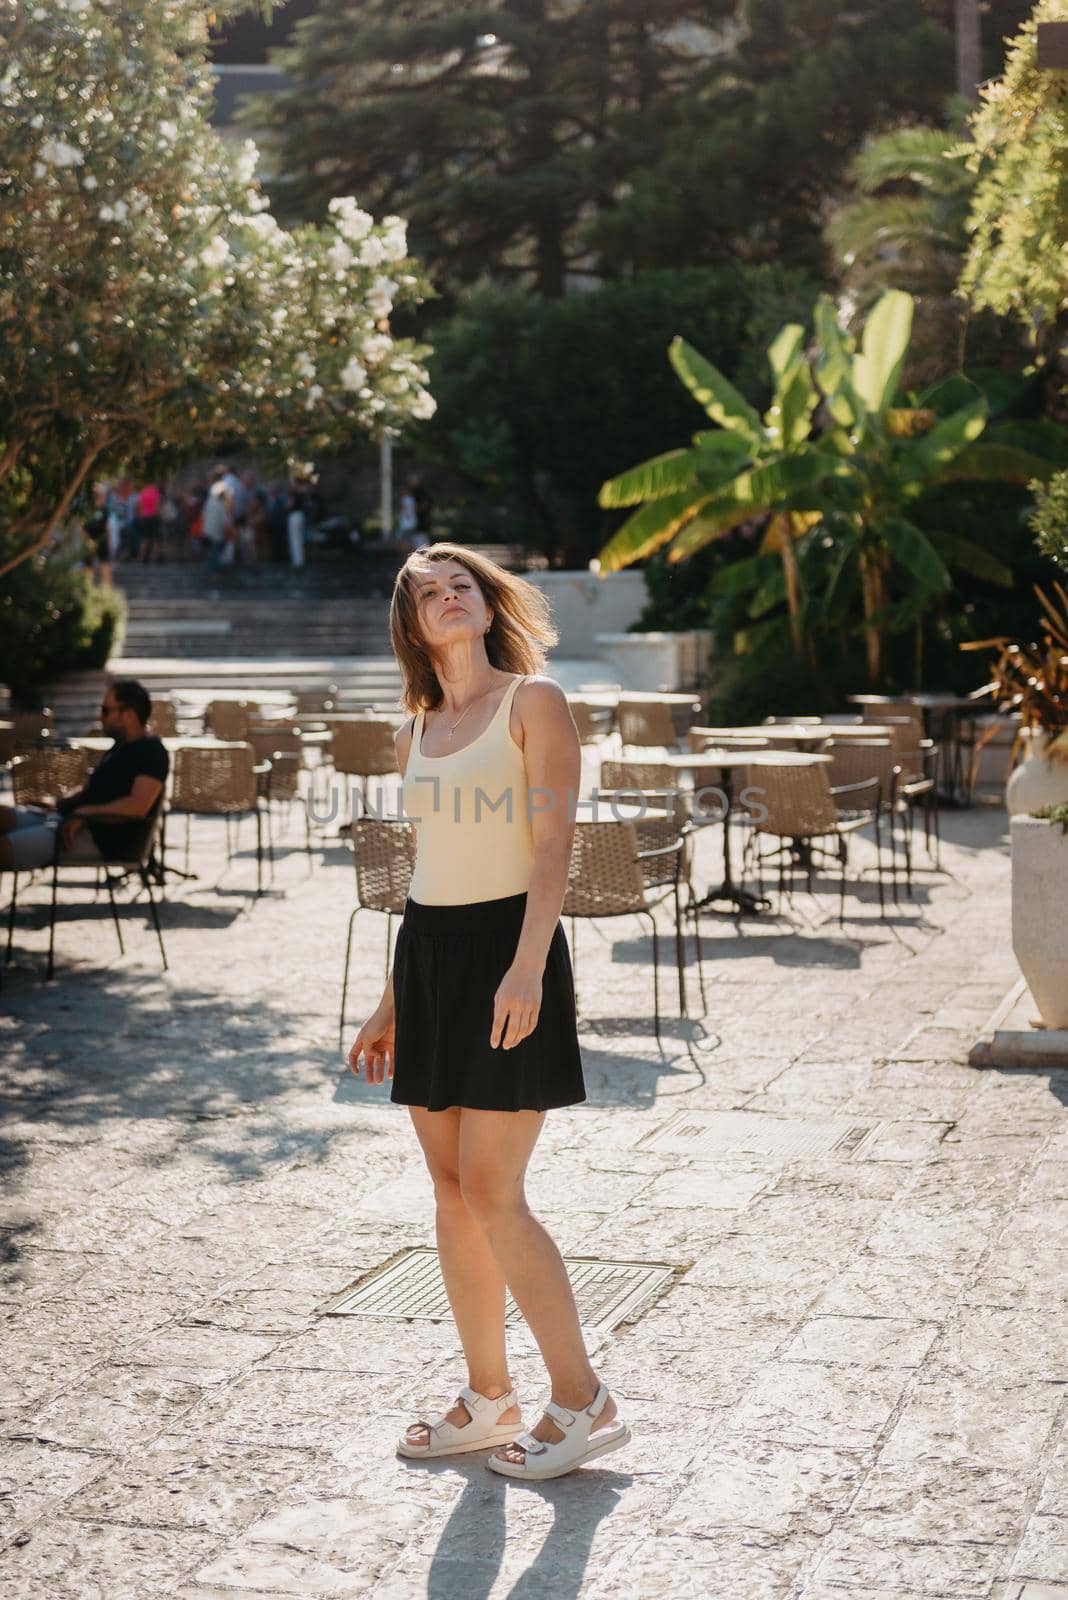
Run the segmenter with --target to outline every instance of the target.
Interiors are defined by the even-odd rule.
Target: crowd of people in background
[[[208,476],[182,486],[175,480],[139,482],[130,477],[95,484],[81,518],[84,563],[100,583],[111,584],[113,565],[128,563],[199,562],[209,573],[237,565],[286,564],[295,571],[304,568],[307,528],[321,521],[322,509],[314,479],[303,477],[262,482],[254,470],[236,471],[232,465],[220,462]],[[431,543],[432,500],[421,478],[408,479],[399,496],[391,537],[412,550]]]
[[[207,479],[198,479],[183,487],[174,480],[138,482],[128,477],[95,484],[81,520],[84,562],[101,583],[110,584],[114,564],[157,564],[167,561],[201,562],[209,572],[238,564],[257,566],[270,562],[287,564],[297,571],[305,565],[305,532],[319,511],[314,483],[305,478],[262,483],[254,471],[237,472],[228,464],[218,464]]]

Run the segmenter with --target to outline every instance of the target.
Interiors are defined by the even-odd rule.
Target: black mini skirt
[[[544,967],[540,1015],[532,1033],[510,1049],[490,1046],[495,994],[514,958],[525,914],[526,892],[504,898],[458,905],[424,905],[408,899],[396,941],[392,973],[395,1008],[394,1074],[391,1100],[436,1111],[454,1107],[501,1111],[544,1110],[583,1102],[586,1098],[578,1038],[572,965],[563,925],[558,920]]]

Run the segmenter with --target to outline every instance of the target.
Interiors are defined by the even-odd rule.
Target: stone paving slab
[[[353,869],[344,849],[329,840],[309,866],[294,825],[259,901],[248,831],[233,862],[214,823],[193,824],[195,883],[169,886],[163,917],[172,971],[164,976],[142,910],[128,913],[127,956],[118,960],[108,914],[86,894],[64,906],[57,931],[58,982],[43,983],[47,884],[22,885],[15,957],[0,995],[3,1192],[0,1196],[0,1594],[37,1600],[203,1600],[374,1595],[375,1600],[700,1596],[702,1600],[1063,1600],[1068,1597],[1067,1080],[1047,1071],[976,1070],[969,1045],[1014,977],[1008,929],[1008,842],[1004,814],[983,808],[944,816],[944,874],[930,872],[920,846],[916,892],[880,922],[870,881],[838,924],[834,884],[758,921],[703,916],[708,1016],[679,1017],[670,953],[662,970],[663,1053],[653,1039],[648,939],[634,924],[579,925],[576,963],[589,1102],[547,1117],[528,1192],[567,1254],[675,1264],[675,1281],[641,1317],[595,1340],[595,1362],[634,1427],[628,1449],[557,1483],[525,1487],[494,1478],[478,1455],[422,1465],[399,1462],[393,1444],[411,1417],[441,1407],[465,1377],[450,1325],[330,1315],[328,1307],[375,1266],[434,1237],[431,1189],[405,1113],[349,1074],[342,1056],[384,977],[384,919],[360,917],[343,1045],[336,1020]],[[543,1367],[528,1332],[511,1339],[512,1366],[531,1417],[545,1391]],[[721,839],[712,829],[698,837],[697,886],[717,876]],[[839,1149],[819,1132],[829,1123],[854,1131]]]

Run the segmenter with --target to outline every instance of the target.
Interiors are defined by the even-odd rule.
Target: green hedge
[[[0,683],[6,684],[17,706],[36,710],[49,686],[66,672],[103,668],[119,646],[125,622],[126,604],[122,593],[114,589],[95,587],[84,572],[63,555],[53,554],[24,562],[0,581]]]

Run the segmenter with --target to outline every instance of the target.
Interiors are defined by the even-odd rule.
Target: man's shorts
[[[12,871],[21,872],[50,866],[54,858],[56,831],[63,821],[57,813],[31,807],[15,807],[15,827],[6,834],[12,853]],[[63,851],[60,857],[61,864],[100,864],[103,859],[84,821],[70,849]]]

